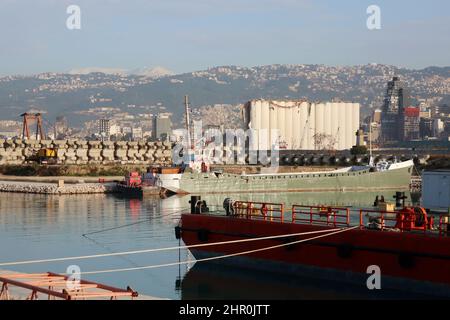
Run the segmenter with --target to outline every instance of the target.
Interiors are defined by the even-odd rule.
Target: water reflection
[[[181,283],[182,299],[192,300],[207,299],[232,299],[245,300],[252,299],[265,300],[269,299],[282,300],[344,299],[401,299],[428,298],[424,296],[402,291],[385,289],[381,290],[368,290],[365,283],[359,285],[341,283],[337,281],[323,280],[299,276],[295,277],[244,269],[221,266],[213,263],[197,264],[188,272]]]
[[[54,196],[0,193],[0,261],[2,262],[74,256],[175,246],[179,244],[174,235],[173,229],[178,221],[172,218],[179,216],[179,208],[173,206],[169,208],[162,208],[160,198],[146,198],[142,200],[121,199],[111,195],[90,195]],[[50,271],[63,273],[71,263],[79,265],[82,271],[88,271],[151,265],[178,261],[178,253],[172,251],[152,254],[120,256],[97,259],[11,266],[7,267],[9,270],[35,273]],[[179,274],[177,268],[165,268],[121,273],[89,275],[87,279],[121,287],[131,286],[141,293],[167,298],[179,299],[181,294],[173,288],[173,281]]]
[[[73,256],[153,248],[172,247],[179,244],[174,235],[174,228],[182,211],[188,209],[190,196],[175,196],[164,199],[157,197],[145,197],[141,200],[121,198],[111,195],[88,195],[56,196],[0,193],[0,262]],[[144,270],[122,273],[89,275],[88,279],[122,287],[129,285],[141,293],[170,299],[208,297],[225,298],[231,296],[224,288],[215,289],[214,282],[227,284],[227,275],[204,273],[199,263],[186,275],[186,266]],[[221,208],[224,198],[228,197],[239,200],[282,202],[289,206],[293,204],[317,204],[362,207],[371,207],[376,195],[383,194],[386,199],[392,199],[393,191],[386,192],[354,193],[343,192],[323,193],[285,193],[268,195],[254,194],[202,195],[209,205]],[[186,250],[120,257],[118,256],[99,259],[14,266],[9,267],[10,270],[26,272],[64,272],[69,264],[77,264],[84,271],[154,265],[192,259]],[[276,282],[256,281],[248,272],[231,281],[238,281],[241,293],[254,298],[273,292],[271,286],[281,286],[279,291],[285,290],[276,275],[262,277]],[[308,285],[301,291],[306,296],[315,297],[314,284]],[[174,285],[175,279],[184,279],[181,292]],[[200,290],[194,283],[202,284]],[[407,193],[409,201],[412,196]]]
[[[295,204],[304,205],[326,205],[344,207],[365,208],[372,207],[376,196],[383,195],[386,201],[395,203],[394,195],[395,191],[388,191],[366,192],[313,192],[291,193],[262,194],[260,193],[228,194],[205,194],[201,195],[202,199],[207,201],[208,206],[215,208],[222,208],[224,199],[228,197],[234,200],[274,203],[283,203],[287,209]],[[163,205],[165,201],[171,204],[181,206],[189,202],[190,195],[173,196],[163,200]],[[405,194],[407,196],[406,203],[408,205],[416,204],[418,200],[416,195],[406,191]]]

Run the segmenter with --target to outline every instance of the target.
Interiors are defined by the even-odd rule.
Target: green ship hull
[[[187,173],[172,175],[159,175],[159,186],[172,192],[181,194],[248,193],[300,192],[339,191],[360,191],[393,189],[398,190],[407,190],[410,185],[413,163],[408,162],[389,170],[373,172],[369,167],[357,169],[351,168],[327,172],[316,172],[289,174],[272,174],[240,175],[214,172],[210,173]]]

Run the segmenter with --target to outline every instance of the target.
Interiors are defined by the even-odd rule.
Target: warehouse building
[[[356,103],[335,102],[313,103],[306,101],[277,101],[260,99],[247,102],[244,106],[243,113],[245,129],[253,129],[255,133],[250,146],[251,150],[269,150],[274,144],[273,132],[277,132],[277,141],[281,148],[293,150],[342,150],[349,149],[356,144],[356,133],[360,126],[360,105]]]

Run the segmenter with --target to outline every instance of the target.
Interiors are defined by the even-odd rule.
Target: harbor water
[[[6,262],[101,254],[106,253],[178,246],[180,242],[175,237],[174,230],[181,213],[189,210],[189,196],[174,196],[164,199],[157,197],[146,197],[142,199],[130,199],[104,194],[82,195],[45,195],[0,193],[0,263]],[[277,299],[300,298],[334,298],[365,297],[369,292],[360,288],[342,287],[328,283],[317,282],[310,279],[284,279],[283,276],[212,267],[207,264],[197,264],[187,250],[174,250],[141,254],[107,257],[92,259],[7,266],[0,266],[0,269],[31,273],[48,272],[65,273],[72,264],[80,268],[82,278],[124,288],[130,286],[142,294],[168,299],[270,298]],[[291,204],[349,206],[354,208],[371,207],[377,195],[384,195],[386,200],[393,201],[394,191],[378,192],[365,193],[292,193],[265,195],[261,194],[235,195],[202,195],[211,208],[221,208],[224,198],[229,197],[236,200],[250,200]],[[165,264],[180,261],[191,261],[186,265],[119,272],[82,275],[86,272]],[[418,199],[407,192],[409,203]],[[399,297],[396,293],[384,292],[387,297]],[[236,286],[240,288],[239,293],[234,292]]]

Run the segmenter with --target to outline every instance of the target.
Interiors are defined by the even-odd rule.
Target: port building
[[[254,129],[254,134],[249,147],[253,150],[269,150],[274,144],[274,132],[277,132],[277,141],[281,149],[298,150],[344,150],[349,149],[356,144],[356,133],[360,127],[360,103],[332,102],[315,103],[306,101],[282,100],[268,100],[258,99],[247,102],[243,108],[244,129]]]

